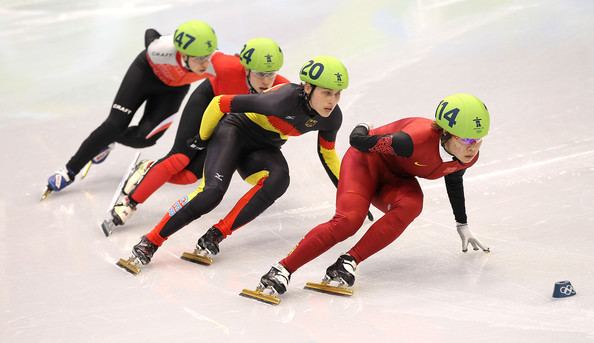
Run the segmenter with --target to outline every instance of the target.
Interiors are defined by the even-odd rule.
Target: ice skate
[[[198,241],[195,248],[194,252],[184,252],[180,258],[191,262],[206,265],[210,265],[213,261],[212,256],[217,255],[219,251],[219,243],[223,240],[223,236],[221,232],[215,227],[211,227]]]
[[[113,207],[110,212],[110,218],[104,220],[101,225],[102,230],[107,238],[114,230],[116,226],[124,225],[129,218],[136,210],[136,206],[137,204],[130,200],[128,196],[124,196]]]
[[[244,289],[239,295],[258,300],[270,304],[278,304],[281,302],[279,295],[286,292],[290,278],[290,274],[283,265],[276,263],[272,267],[269,272],[262,276],[259,284],[256,290]]]
[[[46,199],[50,194],[54,192],[58,192],[70,185],[74,180],[74,174],[70,173],[67,169],[62,169],[51,175],[48,179],[48,183],[43,193],[42,192],[41,200]]]
[[[154,162],[153,160],[140,160],[136,165],[132,171],[126,179],[121,191],[125,195],[129,195],[140,182],[146,174]]]
[[[326,293],[350,296],[353,294],[352,286],[354,285],[355,277],[354,273],[356,268],[356,262],[354,258],[347,254],[345,254],[340,256],[334,264],[327,268],[326,274],[320,283],[307,282],[304,289],[309,289]]]
[[[105,235],[108,236],[112,233],[116,226],[117,225],[122,225],[129,216],[134,210],[126,210],[130,213],[126,217],[122,222],[122,224],[116,224],[114,221],[114,216],[113,212],[121,196],[121,191],[123,186],[125,182],[133,172],[138,161],[140,157],[140,152],[137,152],[134,157],[120,181],[118,185],[107,210],[107,219],[103,220],[99,225]],[[120,209],[123,213],[124,208]]]
[[[133,274],[136,275],[141,272],[141,265],[145,265],[150,263],[152,257],[158,248],[158,246],[149,241],[146,236],[142,236],[141,241],[133,247],[131,256],[127,259],[120,259],[116,264],[120,267]]]
[[[105,161],[111,151],[115,147],[115,143],[112,143],[102,150],[86,164],[82,171],[81,176],[81,180],[85,178],[87,175],[90,169],[93,164],[99,164]]]

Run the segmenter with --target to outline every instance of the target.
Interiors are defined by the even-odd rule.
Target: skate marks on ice
[[[130,164],[123,175],[115,191],[111,201],[107,210],[107,215],[108,219],[104,219],[99,225],[102,231],[106,237],[110,236],[113,231],[117,225],[113,219],[112,209],[119,199],[123,188],[124,184],[128,178],[134,171],[137,164],[140,158],[141,152],[137,152],[134,157]]]

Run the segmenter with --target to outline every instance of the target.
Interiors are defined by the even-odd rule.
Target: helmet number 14
[[[247,63],[245,64],[250,64],[250,63],[252,59],[251,57],[255,50],[254,48],[251,48],[246,51],[247,44],[244,44],[243,48],[240,53],[240,59],[244,60]]]
[[[453,128],[456,123],[456,118],[459,112],[459,109],[457,108],[452,109],[445,113],[443,113],[448,104],[448,102],[443,102],[440,104],[440,108],[441,107],[439,111],[438,118],[440,120],[443,118],[448,121],[448,126]]]

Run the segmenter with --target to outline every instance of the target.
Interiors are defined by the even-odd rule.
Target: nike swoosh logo
[[[414,164],[416,166],[423,167],[428,165],[422,164],[419,162],[415,161]]]

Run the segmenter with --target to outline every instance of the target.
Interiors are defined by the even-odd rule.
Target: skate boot
[[[136,165],[132,173],[128,177],[125,182],[121,192],[125,195],[129,195],[140,182],[149,170],[155,161],[153,160],[140,160]]]
[[[74,181],[75,175],[71,172],[66,169],[62,169],[51,175],[48,179],[48,183],[40,199],[43,200],[49,196],[53,192],[58,192],[70,185]]]
[[[352,295],[352,287],[355,281],[355,272],[357,264],[355,260],[350,254],[342,254],[334,264],[327,268],[326,273],[321,283],[316,283],[308,282],[305,287],[306,289],[310,289],[327,293],[343,295]]]
[[[136,210],[137,204],[127,196],[123,196],[113,207],[110,212],[111,218],[104,220],[101,227],[105,235],[108,236],[113,232],[116,226],[123,225]]]
[[[184,252],[181,257],[183,259],[192,262],[200,264],[209,265],[213,262],[212,256],[219,254],[219,244],[224,238],[222,233],[215,227],[211,227],[198,241],[196,245],[195,249],[193,253]]]
[[[118,266],[135,275],[141,272],[140,266],[150,263],[152,257],[158,248],[158,246],[152,243],[146,236],[142,236],[141,241],[133,247],[131,256],[127,260],[121,259],[117,262]]]
[[[291,275],[282,264],[277,263],[272,266],[269,272],[262,276],[259,284],[255,291],[247,289],[243,290],[240,295],[262,301],[271,304],[279,304],[280,300],[279,295],[286,292]]]

